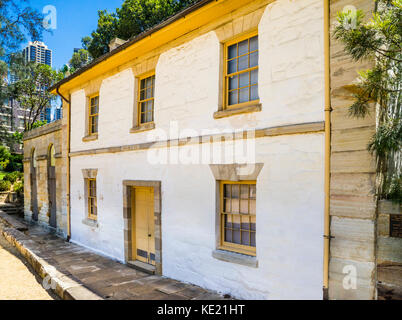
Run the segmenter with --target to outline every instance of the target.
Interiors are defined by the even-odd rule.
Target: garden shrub
[[[2,180],[0,182],[0,192],[5,192],[10,190],[11,188],[11,183],[10,181]]]

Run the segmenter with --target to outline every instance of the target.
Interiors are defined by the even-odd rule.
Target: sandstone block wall
[[[38,212],[38,223],[44,226],[49,226],[49,219],[50,215],[49,208],[48,177],[48,165],[49,149],[52,144],[55,148],[56,165],[56,211],[57,231],[60,235],[65,236],[67,232],[66,201],[65,202],[66,178],[66,160],[62,148],[62,120],[59,120],[28,132],[24,137],[24,211],[25,219],[30,221],[32,220],[31,193],[31,183],[30,179],[32,155],[33,148],[35,149],[36,161],[37,165],[36,170]]]

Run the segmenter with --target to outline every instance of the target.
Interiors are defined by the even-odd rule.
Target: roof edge
[[[158,31],[182,18],[189,14],[210,3],[219,0],[200,0],[195,3],[163,21],[147,30],[129,39],[127,42],[111,51],[99,57],[69,76],[58,82],[49,88],[48,91],[51,92],[68,82],[84,73],[95,66],[116,54],[120,52],[150,35]]]

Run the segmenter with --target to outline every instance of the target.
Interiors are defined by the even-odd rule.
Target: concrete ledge
[[[258,261],[256,257],[249,256],[236,253],[222,250],[216,250],[212,252],[213,259],[214,258],[223,261],[242,265],[255,268],[258,268]]]
[[[34,253],[37,244],[24,234],[12,228],[8,228],[1,231],[6,240],[11,244],[14,245],[21,254],[29,263],[38,274],[60,298],[64,300],[103,300],[103,299],[79,283],[58,271],[51,265]]]
[[[83,218],[82,223],[86,225],[94,228],[98,228],[99,226],[97,221],[93,220],[86,218],[88,219],[84,219]]]
[[[91,134],[93,135],[88,135],[82,138],[83,143],[84,142],[87,142],[94,141],[98,139],[98,134]]]
[[[130,129],[130,133],[135,133],[147,131],[155,129],[155,123],[153,122],[151,123],[141,124],[141,125],[134,127]]]
[[[258,104],[253,105],[249,105],[244,107],[235,108],[231,109],[227,109],[218,111],[213,114],[214,119],[219,119],[231,116],[248,113],[256,112],[260,112],[262,109],[262,105],[258,103]]]

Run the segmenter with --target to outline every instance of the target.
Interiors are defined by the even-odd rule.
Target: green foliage
[[[20,43],[26,40],[25,36],[28,35],[33,39],[37,39],[39,40],[44,29],[42,24],[43,16],[40,12],[27,5],[29,1],[23,0],[18,1],[14,0],[0,0],[0,46],[5,54],[18,50]]]
[[[3,180],[8,181],[10,181],[12,184],[18,180],[18,172],[11,172],[13,173],[8,173],[4,176]]]
[[[4,146],[0,146],[0,167],[4,169],[6,168],[10,161],[11,155],[9,149]]]
[[[24,121],[25,132],[35,128],[41,112],[47,107],[56,99],[56,96],[50,93],[47,89],[64,77],[62,73],[52,69],[51,66],[24,61],[19,54],[13,56],[10,67],[12,73],[18,76],[18,81],[12,84],[10,84],[8,88],[11,96],[18,101],[19,105],[25,110]]]
[[[11,154],[10,158],[8,159],[10,160],[8,164],[5,169],[6,172],[13,172],[17,171],[22,172],[23,170],[23,155],[19,154]]]
[[[377,157],[377,169],[380,179],[378,193],[380,197],[401,201],[401,183],[402,159],[401,150],[402,136],[401,111],[402,99],[402,0],[377,0],[376,5],[376,10],[370,20],[365,23],[362,11],[354,13],[350,11],[338,13],[338,23],[334,30],[334,37],[343,43],[345,51],[356,61],[360,61],[364,59],[370,59],[374,61],[372,69],[359,72],[355,100],[350,109],[350,115],[357,117],[365,117],[369,112],[371,102],[379,104],[377,129],[368,148]]]
[[[10,190],[11,188],[11,182],[9,181],[4,180],[0,180],[0,192],[5,192]]]
[[[19,181],[15,183],[14,183],[13,187],[14,193],[15,191],[18,195],[22,195],[24,192],[24,183],[20,181]]]
[[[88,51],[84,49],[81,49],[77,52],[75,52],[69,62],[70,66],[70,67],[74,69],[74,71],[79,69],[88,64],[90,60],[90,56]]]
[[[190,5],[198,1],[196,0],[125,0],[121,8],[118,8],[115,13],[109,13],[105,10],[98,11],[98,25],[96,30],[92,32],[91,37],[88,36],[82,39],[83,47],[88,50],[92,58],[96,58],[108,52],[109,48],[108,46],[111,40],[116,37],[127,40],[149,29]]]

